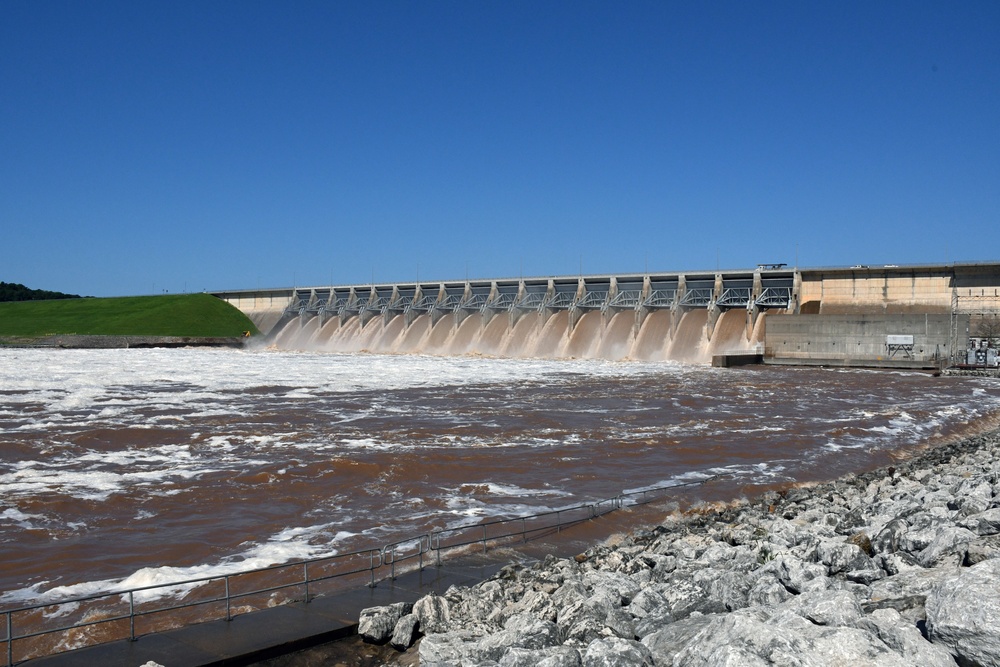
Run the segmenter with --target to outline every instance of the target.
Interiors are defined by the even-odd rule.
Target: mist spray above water
[[[409,321],[402,313],[387,320],[379,315],[363,323],[357,315],[342,322],[335,318],[320,326],[318,318],[290,321],[275,335],[274,344],[277,349],[350,353],[363,351],[396,354],[427,354],[447,356],[476,355],[513,358],[634,360],[641,361],[681,361],[691,363],[710,363],[712,355],[755,350],[762,341],[764,315],[759,316],[756,326],[750,327],[747,313],[742,310],[726,311],[713,320],[707,310],[692,310],[683,314],[674,328],[670,311],[653,311],[639,323],[634,312],[603,313],[593,310],[573,318],[568,311],[526,313],[515,319],[505,312],[488,318],[478,313],[460,319],[451,313],[437,318],[423,313]]]

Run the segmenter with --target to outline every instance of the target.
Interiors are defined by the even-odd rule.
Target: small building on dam
[[[412,353],[524,357],[674,360],[705,364],[719,358],[752,359],[777,364],[936,368],[954,364],[995,364],[1000,340],[1000,263],[860,266],[806,269],[766,263],[747,270],[514,278],[433,282],[365,284],[227,291],[214,293],[247,314],[278,348],[340,352]]]

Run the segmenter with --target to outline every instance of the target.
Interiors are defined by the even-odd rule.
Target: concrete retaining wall
[[[952,320],[950,315],[934,314],[909,315],[905,314],[820,315],[816,314],[794,315],[773,314],[768,317],[765,338],[765,357],[778,360],[787,359],[871,360],[878,361],[893,359],[902,360],[911,358],[903,350],[893,352],[887,348],[887,335],[912,335],[913,339],[912,359],[918,361],[946,360],[950,358],[952,341]],[[959,316],[957,345],[963,351],[967,345],[968,316]]]
[[[217,297],[226,301],[244,313],[254,324],[262,334],[267,335],[281,321],[294,293],[294,288],[251,290],[213,293]]]

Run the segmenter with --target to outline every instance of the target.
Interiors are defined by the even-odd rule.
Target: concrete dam
[[[963,357],[968,347],[996,343],[991,337],[975,338],[1000,316],[1000,263],[905,266],[865,266],[801,269],[775,264],[730,271],[571,276],[239,290],[214,293],[248,315],[274,346],[283,349],[341,352],[406,353],[516,357],[634,359],[706,363],[721,355],[758,356],[768,363],[807,363],[939,367]]]

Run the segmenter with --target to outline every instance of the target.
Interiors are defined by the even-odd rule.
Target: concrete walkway
[[[308,603],[294,603],[236,616],[231,621],[217,620],[139,637],[136,641],[116,641],[18,663],[34,667],[89,667],[95,665],[138,667],[152,661],[168,667],[199,667],[213,665],[244,665],[349,636],[356,632],[357,620],[362,609],[402,601],[412,602],[432,592],[442,594],[452,585],[472,585],[490,577],[508,562],[489,559],[467,559],[446,562],[440,567],[432,565],[422,570],[399,575],[395,580],[383,580],[374,588],[363,587],[335,594],[316,597]]]
[[[441,566],[430,564],[422,569],[399,574],[395,580],[384,578],[373,588],[362,585],[315,597],[309,603],[297,602],[235,616],[231,621],[217,620],[139,636],[136,641],[120,640],[14,663],[28,667],[89,667],[96,665],[115,667],[140,667],[151,661],[167,667],[191,667],[248,665],[354,635],[360,613],[365,608],[400,602],[414,602],[431,592],[442,594],[452,585],[471,586],[488,578],[512,562],[532,562],[548,555],[567,556],[583,551],[604,539],[615,530],[624,528],[623,521],[645,525],[661,514],[656,508],[635,506],[625,515],[613,513],[544,531],[526,542],[512,542],[493,546],[485,553],[479,551],[444,559]]]

